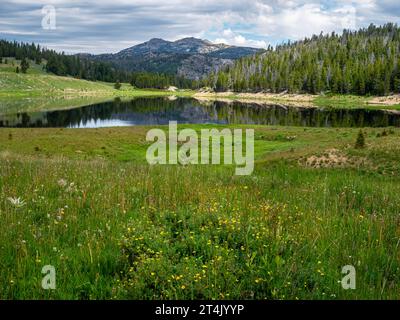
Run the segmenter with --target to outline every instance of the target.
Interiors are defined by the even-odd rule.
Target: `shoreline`
[[[299,94],[291,94],[283,93],[279,94],[267,93],[248,93],[226,92],[198,92],[193,95],[194,98],[201,100],[237,101],[260,103],[261,102],[284,103],[290,106],[307,107],[336,107],[340,106],[345,107],[366,107],[375,108],[389,107],[389,109],[400,109],[400,94],[381,97],[373,96],[336,95],[327,96],[323,95]]]
[[[400,110],[400,94],[381,97],[373,96],[333,95],[290,94],[286,93],[250,93],[228,92],[206,92],[190,90],[180,90],[172,91],[156,89],[134,89],[127,84],[123,84],[122,89],[118,90],[114,89],[111,84],[97,83],[103,86],[99,88],[68,88],[60,89],[44,92],[35,88],[15,90],[0,90],[0,102],[3,100],[38,98],[71,99],[83,98],[110,99],[115,98],[156,97],[167,96],[184,97],[190,97],[204,102],[217,100],[218,101],[229,103],[237,101],[238,102],[258,104],[282,104],[288,106],[310,108],[315,107],[350,108],[365,108],[395,110]]]
[[[271,94],[263,93],[242,93],[228,92],[212,93],[197,92],[192,97],[200,101],[211,101],[216,100],[229,103],[236,101],[245,103],[262,104],[269,103],[273,104],[280,103],[284,104],[288,106],[299,107],[317,107],[313,102],[314,98],[312,95],[294,95]]]

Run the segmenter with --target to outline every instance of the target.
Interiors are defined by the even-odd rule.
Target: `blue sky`
[[[41,0],[37,1],[19,0],[2,0],[0,6],[0,38],[39,43],[49,48],[70,53],[82,52],[97,53],[116,52],[120,50],[156,37],[171,40],[191,36],[234,45],[263,47],[289,40],[295,40],[323,32],[339,32],[345,28],[354,29],[367,26],[371,23],[380,24],[388,22],[400,23],[400,0],[355,0],[351,1],[337,0],[333,1],[321,0],[316,1],[296,0],[233,0],[228,1],[190,0],[96,0],[77,1],[73,0]],[[42,8],[47,5],[53,6],[56,11],[56,30],[47,30],[42,28]]]

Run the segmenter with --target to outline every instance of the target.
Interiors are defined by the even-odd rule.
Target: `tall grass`
[[[165,299],[343,299],[400,299],[399,244],[400,235],[399,200],[400,183],[396,177],[348,169],[308,169],[289,162],[279,161],[258,164],[252,177],[234,177],[232,168],[208,166],[188,167],[151,166],[107,161],[90,161],[3,157],[0,161],[0,299],[108,299],[112,298]],[[57,290],[49,291],[41,289],[41,270],[44,265],[52,265],[56,267]],[[357,272],[357,290],[344,290],[341,286],[341,268],[346,265],[354,265]],[[9,197],[22,200],[20,205],[13,204]]]

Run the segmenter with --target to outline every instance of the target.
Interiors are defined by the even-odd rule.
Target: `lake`
[[[164,125],[173,119],[183,124],[246,124],[292,126],[315,127],[375,127],[400,126],[400,112],[395,112],[384,110],[373,110],[362,108],[348,109],[326,108],[292,107],[275,104],[266,104],[234,102],[210,101],[205,102],[190,98],[182,98],[160,97],[148,98],[136,98],[129,101],[122,101],[118,98],[113,101],[103,102],[77,108],[42,112],[28,112],[5,114],[0,114],[0,127],[48,127],[81,128],[118,127],[124,126],[147,125]]]

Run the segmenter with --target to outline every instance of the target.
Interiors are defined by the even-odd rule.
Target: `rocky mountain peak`
[[[226,65],[234,63],[232,62],[239,58],[257,53],[259,49],[244,47],[237,47],[224,44],[215,44],[209,41],[192,37],[188,37],[174,41],[168,41],[158,38],[153,38],[148,41],[123,50],[115,54],[92,56],[93,59],[110,62],[119,68],[126,70],[135,72],[140,71],[178,74],[193,79],[199,79],[205,76],[209,73]]]

